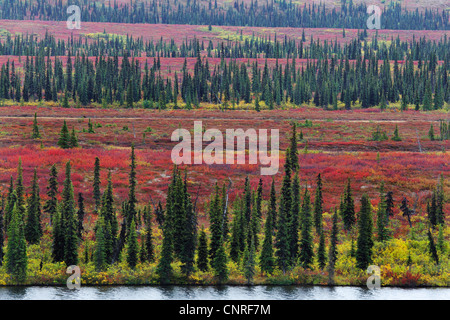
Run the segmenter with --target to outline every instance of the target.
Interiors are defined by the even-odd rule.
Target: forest
[[[362,29],[366,28],[367,12],[367,3],[356,5],[352,1],[342,0],[339,10],[333,9],[329,11],[324,3],[314,3],[301,6],[290,1],[251,1],[250,3],[236,0],[230,5],[218,5],[216,1],[210,0],[205,4],[195,0],[188,0],[184,3],[178,0],[152,1],[130,1],[130,3],[120,3],[116,0],[100,4],[86,0],[77,0],[69,4],[79,6],[81,10],[81,20],[90,22],[139,23],[187,24],[200,25],[226,25],[241,26],[315,28],[320,27]],[[449,30],[450,26],[448,12],[444,10],[434,10],[426,8],[424,12],[417,10],[406,10],[397,2],[391,1],[382,12],[383,18],[381,28],[390,29]],[[2,0],[0,19],[65,21],[67,17],[66,9],[67,3],[60,0],[47,2],[42,0],[34,1]]]
[[[418,286],[423,285],[445,285],[449,246],[444,234],[447,227],[445,210],[444,178],[441,174],[426,204],[426,214],[417,225],[417,203],[410,204],[406,197],[394,204],[393,191],[385,191],[390,187],[381,181],[378,187],[378,198],[374,206],[367,192],[355,199],[350,176],[344,183],[338,205],[331,209],[322,187],[323,174],[317,174],[314,188],[303,187],[300,181],[302,165],[299,158],[297,125],[293,124],[285,156],[281,185],[277,185],[274,179],[270,182],[270,191],[264,195],[262,179],[255,185],[246,177],[243,186],[231,202],[229,195],[231,183],[218,182],[206,196],[205,217],[199,225],[198,191],[188,186],[188,168],[173,167],[165,201],[154,201],[151,195],[148,203],[138,202],[137,164],[134,143],[131,147],[126,200],[118,202],[113,187],[111,169],[107,174],[106,186],[101,191],[101,159],[96,156],[93,168],[92,199],[86,199],[82,192],[74,193],[71,160],[65,163],[63,184],[59,187],[58,170],[55,165],[51,166],[47,182],[47,200],[43,203],[36,169],[29,186],[24,186],[22,162],[20,158],[15,179],[11,176],[9,188],[2,198],[0,226],[2,262],[5,268],[0,278],[3,284],[29,283],[56,284],[65,280],[62,271],[51,274],[63,265],[81,265],[84,284],[149,284],[166,283],[207,284],[219,283],[262,284],[346,284],[361,285],[365,280],[365,270],[373,262],[382,262],[391,282],[386,285]],[[70,134],[65,121],[57,141],[60,148],[78,147],[78,140],[73,130]],[[407,223],[406,233],[400,235],[395,227],[394,213]],[[31,133],[35,140],[41,136],[36,116]],[[89,214],[96,218],[92,229],[88,228],[86,218]],[[4,248],[5,234],[9,240]]]
[[[145,108],[164,109],[168,107],[176,109],[198,107],[201,102],[219,105],[224,108],[241,103],[250,104],[257,110],[261,109],[260,101],[269,109],[289,105],[298,106],[311,101],[314,106],[337,110],[340,101],[348,111],[358,104],[362,109],[377,106],[384,110],[389,103],[398,103],[401,110],[405,110],[412,106],[417,110],[434,110],[441,109],[450,102],[450,85],[449,76],[450,68],[449,43],[446,37],[438,44],[419,40],[409,44],[398,39],[389,46],[378,45],[376,35],[370,45],[358,38],[342,48],[337,42],[333,45],[316,43],[311,39],[307,56],[318,57],[307,61],[300,68],[296,67],[297,55],[303,57],[303,49],[287,42],[275,46],[276,56],[288,56],[282,65],[277,58],[274,66],[269,67],[266,59],[263,66],[253,59],[246,63],[224,58],[232,48],[221,45],[220,58],[214,65],[210,65],[208,56],[201,58],[199,41],[188,47],[197,52],[193,70],[188,69],[186,57],[179,74],[162,76],[159,53],[149,66],[147,58],[142,68],[138,58],[129,56],[125,49],[120,63],[117,53],[112,57],[97,54],[94,61],[83,52],[99,49],[99,42],[84,47],[79,39],[78,49],[68,47],[68,57],[51,56],[51,52],[66,51],[64,42],[59,42],[57,47],[52,37],[38,43],[34,37],[12,41],[8,38],[3,48],[16,48],[13,53],[22,54],[25,47],[23,43],[31,43],[27,50],[22,72],[16,69],[15,61],[3,63],[0,74],[0,99],[26,103],[31,100],[56,102],[67,108],[72,104],[84,106],[94,103],[104,106],[115,104],[132,109],[136,103]],[[249,46],[244,55],[257,56],[257,46]],[[71,57],[71,51],[82,50],[81,54]],[[28,53],[34,51],[36,55],[29,57]],[[128,45],[135,47],[132,38]],[[180,97],[184,105],[177,105]]]
[[[383,286],[421,287],[449,287],[450,274],[449,215],[450,71],[449,10],[442,5],[419,5],[409,2],[377,2],[382,8],[381,30],[367,29],[368,4],[349,0],[308,3],[300,1],[215,0],[73,1],[81,9],[81,29],[67,29],[67,0],[0,0],[0,285],[66,285],[68,266],[80,266],[82,285],[149,285],[172,284],[207,285],[315,285],[366,286],[368,266],[380,266]],[[202,134],[209,129],[280,129],[280,171],[273,176],[261,176],[259,164],[230,165],[205,164],[174,166],[171,160],[172,134],[179,127],[193,133],[192,122],[202,120]]]

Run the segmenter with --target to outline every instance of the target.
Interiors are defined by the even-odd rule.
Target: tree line
[[[36,56],[26,56],[22,74],[13,61],[4,63],[0,70],[0,99],[9,99],[21,102],[36,100],[54,101],[65,107],[75,104],[85,106],[91,103],[98,103],[105,107],[113,103],[130,108],[139,103],[145,108],[181,108],[178,104],[181,98],[186,109],[199,106],[201,102],[216,104],[226,107],[242,103],[253,103],[257,111],[262,100],[269,109],[290,103],[297,106],[310,102],[325,109],[338,109],[339,100],[347,109],[352,109],[358,102],[362,108],[378,106],[383,110],[390,103],[400,102],[402,111],[414,105],[415,110],[431,110],[442,109],[450,100],[450,55],[446,55],[440,64],[434,50],[428,51],[423,61],[420,53],[417,65],[412,53],[408,53],[403,61],[394,60],[393,64],[387,57],[380,59],[375,43],[364,48],[365,55],[357,53],[353,61],[348,58],[339,59],[334,56],[319,59],[307,60],[306,65],[296,67],[296,59],[276,60],[274,66],[269,67],[267,59],[262,67],[257,61],[240,62],[222,57],[219,64],[210,67],[209,58],[198,55],[193,70],[188,70],[186,58],[180,71],[173,76],[162,76],[160,60],[154,58],[152,66],[146,61],[143,69],[137,58],[125,54],[119,64],[119,57],[96,57],[94,61],[83,54],[72,57],[69,52],[65,65],[60,57],[51,58],[49,52],[41,50]]]
[[[348,43],[341,44],[338,40],[315,40],[313,35],[307,38],[303,29],[300,39],[294,39],[286,35],[282,37],[275,35],[244,35],[241,28],[232,39],[220,40],[199,41],[196,37],[183,39],[181,44],[177,45],[173,38],[166,39],[162,37],[158,40],[144,40],[142,36],[136,38],[131,35],[121,35],[102,33],[80,35],[77,40],[72,33],[67,40],[57,39],[46,31],[45,35],[41,38],[33,34],[16,34],[14,37],[8,32],[4,40],[0,39],[0,55],[29,56],[35,56],[43,52],[53,57],[70,55],[75,56],[83,53],[87,56],[112,56],[157,57],[196,57],[200,54],[213,58],[274,58],[285,59],[289,58],[310,59],[329,58],[333,55],[339,59],[347,58],[352,60],[359,56],[363,55],[363,50],[374,50],[379,60],[385,59],[392,60],[403,60],[409,52],[415,61],[427,61],[432,55],[438,60],[448,60],[450,48],[450,42],[445,34],[438,42],[429,40],[424,37],[417,39],[414,34],[411,41],[401,41],[399,35],[395,39],[392,35],[387,43],[380,38],[377,30],[370,40],[366,30],[358,31],[357,37]],[[369,40],[373,45],[366,45]],[[343,33],[344,39],[346,33],[344,28]]]
[[[256,189],[252,188],[248,177],[231,205],[229,201],[230,186],[215,184],[206,211],[208,219],[207,232],[204,225],[198,226],[198,198],[188,190],[187,172],[174,167],[164,204],[152,202],[146,205],[139,204],[137,199],[136,158],[134,146],[131,147],[128,198],[119,204],[115,198],[110,171],[103,195],[100,189],[100,159],[96,157],[94,165],[92,213],[96,219],[94,230],[85,230],[84,223],[86,215],[85,199],[82,192],[78,193],[77,202],[71,178],[71,165],[69,160],[65,166],[65,176],[61,193],[58,184],[58,171],[55,165],[51,166],[47,190],[47,200],[42,207],[37,175],[35,170],[27,198],[22,175],[22,164],[20,158],[15,183],[12,176],[6,198],[2,197],[0,216],[0,263],[6,263],[7,271],[18,281],[25,281],[27,274],[27,245],[38,244],[43,236],[42,218],[44,212],[50,222],[52,245],[52,261],[71,265],[80,263],[82,253],[79,248],[92,231],[95,236],[93,254],[89,254],[85,242],[84,263],[93,262],[97,271],[106,270],[109,266],[124,259],[133,270],[138,263],[157,262],[156,272],[161,283],[170,283],[174,274],[172,262],[180,261],[182,273],[188,278],[195,270],[211,271],[219,282],[226,282],[229,276],[228,263],[230,259],[238,264],[248,283],[252,283],[257,263],[265,274],[272,274],[276,268],[284,273],[297,266],[307,269],[312,268],[316,261],[321,270],[327,270],[332,284],[338,254],[337,247],[343,233],[352,237],[351,255],[356,258],[356,266],[364,271],[372,261],[374,241],[388,241],[394,232],[389,225],[395,205],[392,191],[386,193],[384,183],[380,184],[378,209],[375,217],[371,204],[371,200],[366,193],[361,196],[359,213],[357,213],[350,178],[346,183],[338,206],[333,209],[331,232],[325,231],[323,217],[324,210],[323,177],[319,173],[312,201],[309,187],[301,187],[297,145],[298,137],[294,123],[286,155],[282,185],[278,192],[273,179],[269,195],[263,195],[263,184],[261,178]],[[428,227],[440,230],[440,242],[444,241],[441,231],[445,224],[445,211],[444,181],[442,174],[427,205]],[[411,224],[410,216],[416,214],[404,197],[399,209]],[[436,264],[440,262],[433,237],[428,230],[429,252]],[[162,229],[162,237],[159,254],[155,250],[154,228]],[[6,254],[2,251],[7,233]],[[263,200],[267,205],[267,209],[263,209]],[[316,251],[314,241],[319,244]]]
[[[177,0],[142,2],[136,1],[119,5],[116,1],[100,4],[86,0],[75,0],[69,5],[79,5],[81,12],[81,20],[88,22],[139,23],[150,23],[206,25],[249,26],[263,27],[330,28],[341,28],[362,29],[366,28],[366,22],[369,16],[365,2],[355,5],[352,0],[341,0],[340,8],[328,9],[324,3],[305,4],[302,6],[286,0],[260,2],[252,0],[250,4],[235,0],[232,5],[218,5],[216,0],[209,0],[207,4],[202,4],[195,0],[182,3]],[[406,10],[397,2],[391,2],[382,10],[381,29],[449,30],[449,13],[445,9]],[[3,0],[0,9],[0,19],[25,20],[66,21],[68,17],[66,10],[68,5],[67,1],[57,0],[50,3],[41,0],[35,1]]]

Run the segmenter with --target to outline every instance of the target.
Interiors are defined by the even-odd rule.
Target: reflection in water
[[[422,288],[410,289],[381,287],[381,289],[371,290],[361,287],[332,287],[310,286],[125,286],[93,287],[83,286],[78,290],[70,290],[65,287],[0,287],[0,300],[109,300],[225,300],[330,300],[334,299],[343,300],[378,300],[382,299],[389,300],[403,299],[412,300],[416,299],[437,300],[450,300],[450,288]]]

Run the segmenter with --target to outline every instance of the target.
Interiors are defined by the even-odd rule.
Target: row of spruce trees
[[[110,172],[103,195],[100,189],[100,159],[95,158],[93,184],[93,211],[97,218],[94,230],[85,230],[83,222],[86,214],[83,194],[79,192],[77,206],[71,179],[71,162],[66,162],[65,175],[61,194],[58,185],[58,172],[55,165],[51,167],[47,190],[48,199],[41,209],[38,179],[35,170],[29,194],[26,199],[22,175],[22,164],[20,160],[15,185],[12,176],[6,200],[2,198],[0,221],[0,261],[5,260],[8,273],[12,274],[17,281],[25,281],[27,274],[27,245],[38,244],[43,234],[42,223],[42,211],[46,212],[51,228],[53,261],[64,261],[68,266],[80,263],[80,245],[91,231],[95,233],[94,255],[89,254],[86,242],[84,262],[92,260],[98,271],[106,270],[108,266],[122,259],[125,247],[127,265],[134,269],[139,262],[157,262],[157,275],[162,283],[168,283],[173,280],[174,272],[172,263],[180,260],[182,273],[188,277],[196,270],[207,271],[211,269],[218,281],[225,282],[228,278],[228,259],[237,262],[249,283],[253,280],[257,263],[263,273],[270,274],[277,268],[285,273],[297,266],[312,268],[316,259],[320,269],[327,269],[332,283],[337,255],[340,232],[344,232],[352,237],[351,253],[356,259],[357,267],[364,270],[371,263],[374,241],[387,241],[393,236],[388,221],[393,215],[395,205],[392,192],[385,192],[383,183],[380,187],[380,199],[377,210],[375,228],[371,203],[367,194],[362,195],[360,209],[357,215],[349,178],[346,184],[339,206],[334,209],[331,233],[327,241],[323,220],[324,207],[321,174],[317,176],[314,202],[307,188],[301,188],[297,146],[298,136],[294,125],[286,155],[282,185],[278,195],[273,179],[267,203],[267,213],[263,214],[263,186],[261,178],[256,190],[252,190],[247,176],[241,193],[230,206],[228,200],[229,187],[216,185],[207,208],[209,223],[208,234],[203,225],[199,231],[197,213],[197,197],[193,198],[188,190],[187,175],[175,167],[168,189],[165,207],[161,202],[139,208],[136,193],[136,159],[134,145],[131,150],[128,199],[121,203],[121,215],[118,216]],[[445,221],[444,205],[445,201],[442,175],[427,206],[430,229],[439,228],[439,243],[444,241],[442,231]],[[155,251],[153,233],[155,221],[163,233],[159,260]],[[404,197],[400,209],[411,225],[410,216],[416,214]],[[435,262],[440,263],[434,239],[428,231],[430,253]],[[3,252],[5,229],[8,236],[5,258]],[[314,236],[318,242],[317,252],[314,248]],[[353,240],[356,234],[356,248]]]
[[[348,42],[342,43],[336,39],[320,41],[312,35],[308,39],[303,29],[300,38],[296,39],[286,35],[282,37],[275,35],[256,36],[254,33],[250,36],[243,34],[243,29],[239,29],[236,35],[237,39],[201,41],[195,37],[183,39],[179,46],[174,38],[166,39],[162,37],[157,41],[153,40],[145,40],[142,36],[134,39],[132,35],[118,35],[105,33],[99,33],[94,36],[82,35],[75,39],[73,33],[67,40],[61,39],[56,39],[54,35],[46,32],[43,37],[33,34],[17,34],[13,37],[9,32],[4,39],[0,39],[0,55],[27,56],[35,56],[40,53],[48,51],[50,56],[54,57],[83,55],[99,57],[104,56],[121,56],[130,55],[136,57],[154,57],[153,65],[161,65],[160,57],[170,58],[181,57],[197,57],[199,53],[208,57],[219,58],[266,58],[287,59],[291,58],[306,59],[316,59],[334,56],[340,59],[354,59],[368,51],[375,50],[379,60],[402,60],[409,54],[420,64],[435,55],[437,60],[444,60],[449,53],[450,43],[445,35],[438,41],[427,40],[425,36],[417,40],[414,34],[412,39],[402,41],[399,35],[390,37],[390,42],[380,41],[378,31],[369,40],[367,31],[358,31],[356,38]],[[342,33],[345,39],[346,35],[345,28]]]
[[[290,1],[252,1],[248,3],[236,0],[231,4],[218,5],[217,0],[209,0],[207,4],[194,0],[182,3],[177,0],[153,1],[149,2],[130,1],[130,3],[120,4],[115,0],[100,4],[86,0],[76,0],[69,3],[65,1],[58,0],[51,4],[41,0],[35,2],[31,1],[5,0],[0,7],[0,19],[66,21],[68,17],[67,10],[68,5],[76,5],[80,7],[82,21],[97,22],[132,23],[148,23],[210,25],[253,26],[264,27],[281,27],[342,28],[361,29],[366,28],[366,22],[369,16],[367,12],[368,7],[367,3],[354,4],[352,0],[341,0],[341,7],[330,9],[323,3],[316,3],[300,5]],[[449,13],[443,9],[406,10],[397,2],[391,2],[382,10],[381,29],[449,30]]]
[[[390,103],[401,102],[402,111],[414,105],[415,110],[431,110],[442,109],[446,103],[450,103],[450,60],[445,60],[443,64],[438,63],[435,55],[430,55],[428,61],[423,61],[416,67],[411,54],[402,65],[395,59],[393,66],[387,58],[379,65],[375,50],[352,61],[348,59],[340,60],[334,57],[330,59],[309,60],[304,67],[297,68],[295,59],[286,60],[284,64],[277,62],[270,68],[266,60],[263,66],[258,65],[258,61],[239,62],[232,60],[221,59],[220,63],[211,67],[208,59],[198,56],[192,73],[188,68],[185,59],[181,72],[173,77],[163,77],[157,63],[150,67],[147,61],[142,71],[138,60],[125,55],[120,65],[118,57],[100,57],[94,62],[84,55],[75,57],[74,64],[69,54],[64,73],[62,60],[56,58],[53,62],[48,54],[42,52],[34,57],[26,57],[23,76],[13,63],[7,62],[0,68],[0,99],[11,99],[21,102],[40,100],[59,102],[63,107],[70,107],[73,100],[78,105],[87,105],[91,103],[98,103],[105,107],[113,103],[130,108],[140,105],[146,108],[181,108],[178,104],[181,98],[185,108],[189,109],[202,103],[211,103],[226,106],[242,102],[253,103],[256,110],[260,110],[261,100],[270,109],[290,103],[296,106],[311,102],[316,106],[326,109],[338,109],[339,100],[348,109],[352,109],[356,103],[360,103],[362,108],[378,106],[385,110]]]

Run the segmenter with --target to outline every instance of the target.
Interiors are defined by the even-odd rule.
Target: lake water
[[[129,286],[93,287],[83,286],[79,289],[70,290],[65,287],[0,287],[0,300],[417,300],[450,300],[450,288],[412,288],[414,289],[384,287],[372,290],[366,288],[354,287],[288,286],[256,286],[252,287],[240,286],[223,286],[219,287],[209,286]]]

